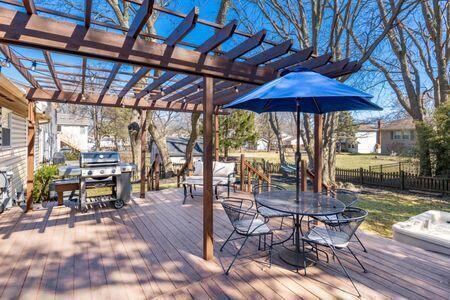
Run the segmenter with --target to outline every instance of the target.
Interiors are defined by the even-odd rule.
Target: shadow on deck
[[[232,257],[233,246],[227,246],[225,251],[219,255],[218,249],[231,231],[231,226],[219,203],[214,204],[215,259],[209,262],[202,260],[202,213],[201,198],[189,199],[186,205],[181,205],[183,197],[181,190],[170,189],[147,193],[146,199],[136,199],[123,209],[98,208],[83,215],[68,207],[51,207],[24,214],[18,207],[0,215],[0,298],[5,299],[21,298],[28,299],[59,297],[80,299],[85,298],[113,299],[166,297],[171,298],[264,298],[268,299],[303,298],[356,298],[356,293],[335,262],[309,267],[307,276],[297,273],[280,261],[274,252],[274,265],[268,269],[265,253],[257,251],[257,239],[245,248],[243,255],[248,257],[237,261],[229,276],[224,276],[221,263],[227,265]],[[364,298],[411,298],[450,299],[450,258],[401,244],[389,239],[370,234],[360,233],[360,237],[368,249],[368,253],[361,252],[356,244],[354,248],[369,272],[364,273],[349,255],[341,255]]]

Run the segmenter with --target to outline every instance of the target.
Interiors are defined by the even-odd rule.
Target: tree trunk
[[[415,125],[417,136],[417,147],[420,163],[420,174],[426,176],[431,176],[431,170],[432,170],[430,154],[430,148],[428,142],[427,126],[420,121],[415,121]]]
[[[128,130],[130,139],[130,143],[132,158],[132,163],[136,165],[137,166],[137,170],[136,171],[138,175],[140,171],[141,162],[140,161],[140,152],[141,148],[140,133],[142,129],[140,127],[140,120],[139,122],[140,116],[140,111],[138,110],[133,109],[132,113],[132,117],[129,127],[128,125]]]
[[[163,165],[163,177],[168,178],[174,176],[174,172],[173,165],[171,161],[169,152],[167,146],[166,139],[157,129],[154,123],[153,116],[153,111],[149,110],[147,112],[148,130],[151,135],[153,141],[158,149],[159,154]]]
[[[201,114],[199,113],[192,113],[191,116],[191,130],[185,153],[185,162],[182,167],[178,172],[178,174],[182,174],[189,165],[193,160],[193,152],[198,136],[199,133],[198,128],[198,122]]]
[[[278,119],[276,113],[270,112],[269,115],[269,119],[270,125],[276,137],[279,154],[280,161],[281,165],[286,164],[285,155],[285,151],[282,140],[280,127]]]

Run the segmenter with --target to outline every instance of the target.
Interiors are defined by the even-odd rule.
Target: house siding
[[[398,154],[411,154],[414,152],[415,146],[415,136],[413,140],[396,140],[392,139],[392,136],[394,131],[392,130],[383,130],[381,133],[381,153],[384,154],[388,155],[394,152]]]
[[[16,191],[21,191],[25,188],[27,169],[26,163],[27,161],[27,147],[26,143],[27,131],[27,126],[26,119],[12,113],[11,126],[11,146],[7,147],[0,147],[0,167],[5,167],[9,169],[13,172],[12,188]]]

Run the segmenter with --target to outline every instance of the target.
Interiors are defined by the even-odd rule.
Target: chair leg
[[[307,275],[306,272],[307,272],[306,269],[306,261],[305,248],[304,244],[305,244],[304,240],[302,240],[302,245],[303,261],[304,274],[305,276]],[[298,259],[297,257],[297,262],[298,260]],[[298,256],[298,252],[297,255]]]
[[[271,238],[269,248],[269,268],[271,267],[272,263],[272,255],[273,239],[273,233],[269,234],[271,235]]]
[[[248,241],[249,236],[246,236],[243,242],[243,243],[235,255],[225,274],[228,275],[231,268],[238,256],[239,256],[240,252],[246,243],[247,239]]]
[[[224,247],[228,242],[232,236],[235,232],[235,230],[232,231],[232,232],[222,246],[221,246],[220,251],[221,253]]]
[[[338,262],[343,270],[345,274],[350,281],[353,286],[357,292],[358,293],[358,297],[362,296],[361,295],[359,291],[353,281],[345,267],[343,265],[339,257],[335,251],[333,247],[330,247],[333,253],[333,256],[337,258]]]
[[[350,248],[350,247],[347,246],[347,248],[352,255],[354,257],[361,267],[363,269],[364,273],[367,273],[367,271],[363,264],[361,262]]]
[[[283,226],[284,218],[283,216],[281,220],[280,230],[282,230]]]
[[[354,235],[357,240],[361,246],[363,250],[363,251],[367,253],[367,250],[359,238],[356,234],[356,232]]]

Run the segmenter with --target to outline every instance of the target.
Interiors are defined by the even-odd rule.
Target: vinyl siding
[[[27,126],[26,119],[19,116],[13,113],[11,123],[11,147],[0,147],[0,167],[6,167],[14,172],[12,186],[15,191],[21,191],[25,187],[27,170],[26,166],[27,156],[26,138],[27,134]]]

